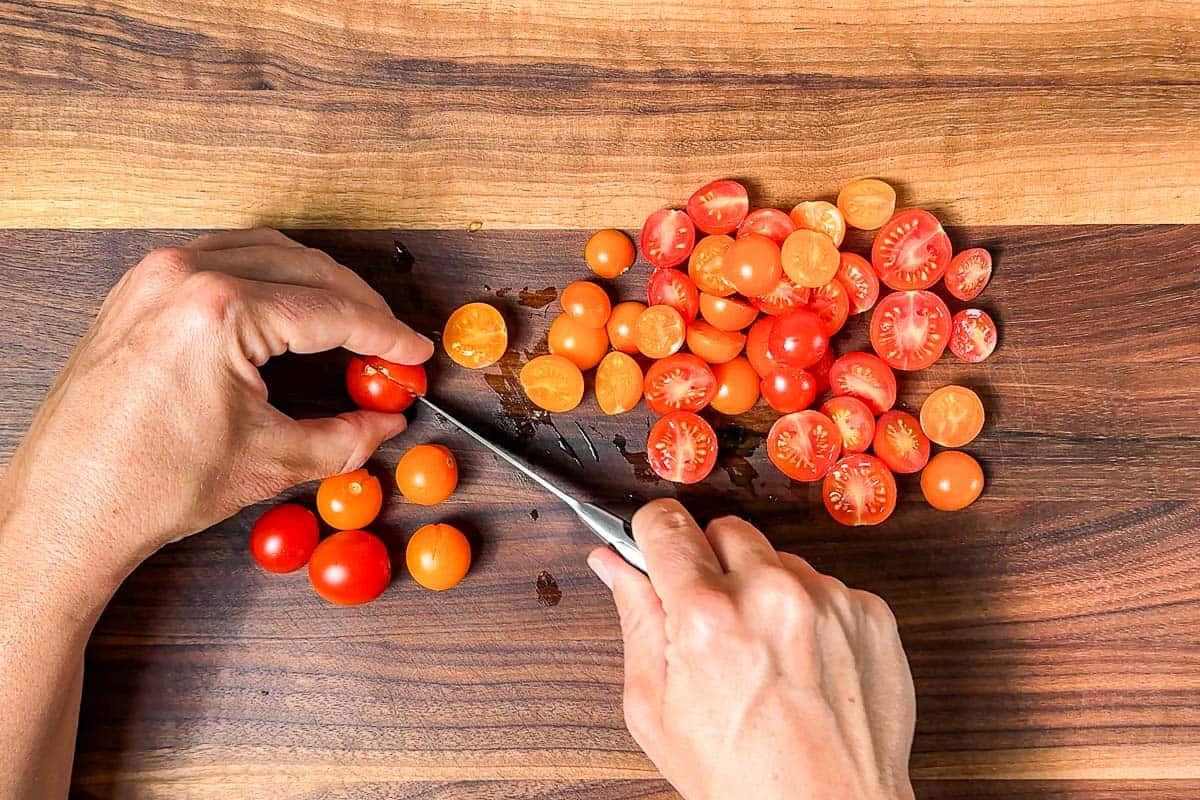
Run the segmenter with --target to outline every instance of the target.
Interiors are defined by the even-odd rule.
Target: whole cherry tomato
[[[353,356],[346,370],[345,377],[347,388],[352,400],[362,409],[394,413],[402,412],[411,406],[417,396],[425,395],[427,388],[427,377],[423,365],[400,365],[374,356]]]
[[[250,547],[253,558],[263,569],[275,573],[287,573],[297,570],[306,564],[319,540],[319,528],[316,516],[305,507],[291,502],[274,506],[261,515],[252,527],[250,535]]]
[[[378,479],[370,475],[366,469],[359,469],[351,472],[327,478],[320,483],[317,493],[317,507],[322,519],[332,527],[342,530],[360,529],[370,524],[378,515],[382,506],[382,490]]]
[[[398,462],[395,471],[397,486],[403,496],[410,501],[422,505],[434,505],[442,502],[452,494],[458,484],[458,469],[456,460],[449,449],[439,444],[420,444],[409,449]]]
[[[362,530],[346,530],[335,534],[320,542],[312,554],[308,567],[310,581],[316,592],[328,602],[346,606],[363,604],[376,598],[385,590],[391,578],[391,564],[386,546],[374,535]]]
[[[443,523],[424,525],[414,533],[406,548],[406,562],[409,572],[417,583],[430,590],[444,591],[458,584],[466,575],[469,570],[471,561],[471,548],[466,536],[456,527]]]

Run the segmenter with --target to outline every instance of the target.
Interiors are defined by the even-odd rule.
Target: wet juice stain
[[[557,296],[557,291],[555,287],[546,287],[540,290],[530,290],[527,286],[518,292],[519,303],[526,308],[539,309],[543,308],[553,301]]]
[[[562,597],[562,593],[557,584],[552,574],[544,570],[537,575],[536,584],[536,588],[539,604],[544,607],[552,607],[558,605]]]
[[[415,260],[412,254],[400,240],[394,238],[393,243],[393,249],[391,258],[393,267],[398,273],[406,273],[411,272],[415,263]]]

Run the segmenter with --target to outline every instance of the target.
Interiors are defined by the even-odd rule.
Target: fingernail
[[[607,566],[599,555],[599,549],[590,553],[587,559],[587,563],[589,567],[606,586],[611,591],[613,587],[612,582],[612,577]]]

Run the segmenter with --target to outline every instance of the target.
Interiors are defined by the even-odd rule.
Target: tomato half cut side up
[[[981,362],[989,357],[995,349],[997,341],[997,328],[990,315],[979,309],[972,309],[961,310],[952,318],[949,348],[958,358],[971,363]]]
[[[641,313],[635,327],[635,342],[639,351],[648,358],[664,358],[677,352],[684,344],[686,337],[686,323],[678,311],[671,306],[663,305],[655,305],[649,307]]]
[[[742,222],[737,231],[737,239],[753,234],[757,234],[765,236],[779,245],[796,229],[796,223],[783,211],[773,208],[760,208],[749,213]]]
[[[834,278],[823,286],[813,290],[806,308],[817,315],[827,336],[832,337],[838,333],[844,326],[849,316],[851,304],[849,292],[839,279]]]
[[[582,372],[573,362],[562,356],[556,355],[542,355],[534,358],[523,366],[519,375],[520,382],[526,394],[533,403],[542,409],[556,413],[563,413],[574,409],[581,401],[584,389]]]
[[[894,292],[882,298],[874,309],[870,323],[870,338],[872,346],[881,359],[893,368],[908,371],[924,369],[938,360],[948,345],[951,329],[951,315],[944,301],[932,292],[921,290]]]
[[[686,212],[676,209],[664,208],[655,212],[648,217],[643,227],[640,238],[641,251],[649,263],[657,269],[673,267],[686,261],[691,254],[695,241],[695,231],[693,222]]]
[[[841,435],[843,452],[848,453],[865,452],[872,444],[875,434],[875,418],[870,409],[861,399],[848,396],[836,396],[828,400],[821,406],[820,411],[830,418],[837,427]]]
[[[801,203],[794,207],[789,215],[796,227],[821,232],[828,236],[833,242],[835,246],[841,246],[846,230],[846,222],[840,210],[834,204],[824,201],[811,201]]]
[[[716,391],[716,381],[712,368],[695,354],[676,354],[656,361],[646,372],[644,383],[644,393],[647,403],[654,412],[664,414],[674,411],[698,411],[708,405]]]
[[[864,258],[856,254],[842,252],[840,256],[840,260],[836,277],[848,291],[850,303],[850,314],[858,314],[870,310],[877,302],[880,290],[879,280],[870,263]]]
[[[693,412],[677,411],[660,418],[650,430],[647,446],[647,460],[654,472],[665,480],[686,484],[696,483],[704,479],[712,470],[716,463],[718,444],[716,435],[711,425]]]
[[[981,432],[985,419],[984,407],[978,395],[969,388],[949,384],[934,391],[925,399],[920,411],[920,424],[926,435],[934,442],[945,447],[957,448],[968,444]]]
[[[805,229],[790,234],[783,244],[781,250],[781,263],[783,272],[800,287],[816,288],[824,285],[835,278],[839,265],[839,251],[831,239],[823,233]]]
[[[992,272],[992,257],[988,250],[977,247],[962,251],[954,256],[944,275],[945,285],[952,296],[964,301],[972,300],[980,294],[989,282]]]
[[[924,209],[911,209],[895,214],[877,234],[872,247],[872,264],[880,280],[894,290],[913,290],[929,288],[940,279],[950,264],[952,248],[948,237],[936,217]]]
[[[749,200],[746,188],[734,180],[717,180],[704,185],[689,198],[686,207],[687,213],[694,223],[695,227],[708,234],[725,234],[735,231],[746,217],[749,209]]]
[[[864,352],[852,352],[837,358],[832,365],[829,375],[830,387],[835,395],[855,397],[863,401],[874,414],[881,414],[891,408],[896,401],[897,387],[895,375],[889,366],[877,356]]]
[[[798,481],[816,481],[824,477],[839,457],[841,449],[841,439],[839,431],[829,418],[815,410],[804,410],[783,415],[772,426],[767,438],[768,455],[772,463],[791,479]]]
[[[689,325],[699,313],[699,293],[696,286],[688,276],[680,271],[672,269],[663,269],[654,271],[648,281],[647,288],[648,305],[666,305],[676,309]]]
[[[780,316],[797,309],[805,308],[810,298],[811,290],[807,288],[802,288],[785,275],[781,275],[780,280],[772,290],[760,296],[749,298],[750,302],[761,312],[769,315]]]
[[[843,186],[837,198],[837,206],[842,213],[847,224],[859,229],[872,230],[880,227],[893,215],[896,203],[896,194],[894,189],[883,181],[872,178],[861,178],[850,182]]]
[[[894,476],[880,458],[865,454],[853,454],[838,461],[825,477],[822,490],[825,507],[833,519],[841,524],[849,526],[879,525],[892,514],[896,506],[897,488]]]
[[[642,400],[644,376],[638,363],[628,354],[621,352],[611,352],[604,357],[597,369],[595,376],[595,392],[598,405],[606,415],[615,415],[627,412],[635,408]]]
[[[736,291],[733,285],[723,276],[724,255],[734,243],[734,239],[725,235],[703,237],[696,245],[688,261],[688,275],[700,291],[711,295],[724,297],[732,294]]]
[[[427,376],[423,365],[401,365],[373,356],[354,356],[348,364],[345,375],[347,390],[355,404],[362,409],[393,413],[402,412],[411,406],[417,396],[423,396],[427,389]]]
[[[475,369],[486,367],[498,361],[506,351],[508,340],[507,327],[499,311],[487,303],[473,302],[462,306],[455,310],[448,319],[443,329],[442,341],[444,349],[454,362],[464,367]]]
[[[893,409],[884,413],[877,421],[873,443],[875,455],[885,462],[893,472],[901,474],[912,474],[923,469],[930,457],[930,441],[923,431],[917,419],[906,412]]]

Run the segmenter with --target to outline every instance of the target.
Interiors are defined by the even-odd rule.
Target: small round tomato
[[[837,205],[847,224],[860,229],[870,230],[879,228],[893,215],[896,202],[895,190],[885,182],[870,177],[852,181],[844,186],[838,194]]]
[[[700,313],[701,317],[719,330],[728,331],[737,331],[748,327],[758,316],[758,311],[754,306],[742,300],[732,297],[719,297],[701,293],[700,300]]]
[[[617,304],[613,308],[606,326],[611,345],[614,349],[627,354],[636,354],[638,351],[635,334],[637,321],[641,314],[648,306],[637,301],[628,301]]]
[[[878,299],[880,288],[879,280],[869,262],[864,258],[855,254],[842,252],[840,256],[839,266],[836,277],[849,292],[850,313],[855,314],[862,313],[872,308]]]
[[[867,405],[857,398],[849,396],[835,396],[824,403],[820,410],[834,422],[840,432],[843,451],[847,453],[865,452],[872,444],[875,434],[875,418]]]
[[[686,484],[696,483],[704,479],[712,470],[716,463],[718,444],[715,432],[709,423],[694,413],[686,411],[676,411],[660,418],[650,430],[647,445],[647,460],[654,472],[665,480]]]
[[[837,460],[841,449],[840,434],[832,421],[820,412],[809,410],[803,410],[781,416],[771,427],[767,440],[768,456],[773,464],[791,479],[798,481],[816,481],[824,477]]]
[[[896,213],[876,235],[872,248],[871,262],[880,280],[890,288],[898,290],[915,290],[928,288],[940,279],[950,263],[952,250],[950,241],[936,217],[924,209],[912,209]]]
[[[695,285],[689,277],[680,271],[672,269],[661,269],[652,273],[647,285],[648,305],[666,305],[676,309],[687,323],[691,323],[696,317],[699,311],[699,294]]]
[[[897,488],[894,476],[881,459],[865,454],[852,454],[841,459],[831,468],[824,481],[822,494],[826,508],[835,521],[847,526],[875,525],[885,521],[894,511],[897,498]]]
[[[982,292],[990,279],[992,271],[992,258],[989,252],[982,248],[970,248],[955,255],[945,273],[944,279],[947,290],[956,298],[966,301],[972,300]]]
[[[829,338],[819,317],[812,311],[801,309],[776,318],[769,340],[769,351],[778,363],[796,367],[808,367],[820,361],[829,348]]]
[[[716,391],[710,403],[712,409],[722,414],[732,416],[746,412],[755,405],[760,395],[759,376],[746,358],[740,356],[727,362],[717,365],[713,368],[716,381]]]
[[[966,387],[949,384],[934,391],[925,399],[920,411],[920,425],[927,436],[934,442],[945,447],[955,448],[964,446],[976,438],[982,429],[985,419],[984,407],[978,395]]]
[[[816,392],[818,397],[821,396],[830,389],[829,375],[836,358],[832,345],[824,356],[817,363],[805,369],[813,376],[816,383]]]
[[[823,286],[812,290],[806,309],[817,315],[827,336],[832,337],[844,327],[850,312],[850,299],[848,291],[839,280],[835,278]]]
[[[548,334],[548,341],[550,352],[568,359],[582,370],[594,368],[609,350],[609,341],[606,329],[602,326],[597,328],[585,325],[565,313],[559,315],[551,324]]]
[[[686,210],[698,229],[709,234],[727,234],[737,229],[747,215],[749,207],[748,192],[742,184],[731,180],[717,180],[704,185],[693,194],[686,205]]]
[[[535,405],[550,412],[561,413],[569,411],[577,407],[583,397],[584,385],[582,373],[576,364],[562,356],[554,355],[542,355],[534,358],[523,366],[519,375],[519,380],[526,394]]]
[[[310,582],[317,594],[330,603],[346,606],[359,605],[373,600],[385,590],[391,579],[391,564],[386,546],[379,538],[364,530],[345,530],[326,538],[317,545],[308,564]]]
[[[643,374],[641,368],[632,357],[622,352],[610,352],[601,362],[597,369],[595,377],[595,391],[598,405],[606,415],[615,415],[627,412],[636,407],[641,400],[643,392]]]
[[[696,355],[679,353],[656,361],[646,372],[644,383],[644,395],[648,405],[655,413],[664,414],[674,411],[697,411],[708,405],[716,391],[716,379],[710,366]]]
[[[789,216],[779,209],[771,208],[760,208],[749,213],[738,228],[737,235],[738,239],[751,235],[762,235],[770,239],[777,245],[781,245],[790,233],[796,229],[796,225]]]
[[[578,281],[570,284],[562,290],[559,300],[563,313],[586,327],[595,328],[605,327],[611,312],[611,303],[607,294],[600,286],[589,281]]]
[[[604,229],[592,234],[585,246],[584,255],[586,263],[595,274],[604,278],[616,278],[632,266],[636,256],[634,244],[626,234],[616,229]]]
[[[703,320],[698,320],[688,327],[687,344],[690,351],[710,364],[719,364],[727,362],[738,356],[745,346],[746,335],[735,331],[724,331]]]
[[[647,308],[640,315],[635,327],[635,342],[640,353],[650,358],[664,358],[677,352],[684,344],[686,337],[686,323],[678,311],[670,306],[664,305],[655,305]]]
[[[870,323],[870,341],[877,354],[893,368],[909,371],[924,369],[937,361],[945,350],[950,337],[951,317],[945,302],[929,291],[902,291],[889,294],[880,300],[873,313]]]
[[[295,571],[307,563],[319,540],[319,527],[316,517],[309,509],[294,503],[283,503],[275,506],[263,513],[254,524],[250,533],[250,548],[252,556],[259,566],[272,573],[287,573]]]
[[[402,412],[411,406],[417,396],[424,395],[427,389],[427,377],[423,365],[400,365],[374,356],[354,356],[348,364],[345,374],[346,386],[353,401],[362,409],[394,413]]]
[[[499,360],[507,349],[508,338],[506,325],[498,310],[486,303],[467,303],[452,313],[443,328],[442,343],[449,357],[459,365],[474,369],[488,366]]]
[[[830,238],[823,233],[805,229],[794,231],[784,242],[781,251],[781,261],[783,272],[800,287],[815,288],[825,285],[835,277],[839,264],[839,251]]]
[[[436,591],[444,591],[456,585],[466,576],[471,564],[471,548],[467,537],[456,527],[443,523],[424,525],[415,531],[406,548],[406,565],[414,580],[424,588]]]
[[[775,287],[782,273],[779,246],[772,240],[764,235],[754,233],[739,237],[725,253],[722,266],[724,277],[739,292],[747,296],[762,295]]]
[[[734,293],[735,289],[724,276],[724,255],[734,243],[734,239],[726,235],[717,235],[703,238],[697,244],[688,260],[688,274],[699,290],[705,293],[717,296],[727,296]]]
[[[657,269],[673,267],[686,261],[692,252],[695,240],[695,231],[691,218],[683,211],[677,209],[663,208],[650,215],[643,226],[641,233],[641,251],[649,263]]]
[[[780,279],[774,288],[765,294],[750,298],[750,302],[760,311],[769,315],[780,316],[797,309],[805,308],[810,298],[810,289],[799,287],[787,275],[781,275]]]
[[[834,205],[825,201],[802,202],[794,207],[789,215],[793,222],[798,228],[816,231],[823,233],[831,239],[835,246],[840,246],[843,241],[846,230],[846,222],[840,210]]]
[[[809,372],[803,369],[784,365],[780,365],[762,378],[760,384],[760,394],[771,408],[781,413],[791,413],[808,408],[816,399],[816,381]]]
[[[771,317],[765,317],[756,321],[748,331],[745,350],[747,358],[759,376],[764,377],[775,369],[778,364],[769,349],[769,340],[774,326],[775,318]]]
[[[881,414],[893,406],[896,400],[897,386],[894,374],[887,364],[874,355],[863,352],[852,352],[837,358],[830,369],[829,378],[832,391],[835,395],[855,397],[863,401],[874,414]]]
[[[403,496],[411,502],[426,506],[440,504],[454,492],[458,482],[458,469],[456,459],[447,447],[437,444],[420,444],[409,449],[398,462],[395,471],[397,487]]]
[[[905,412],[897,410],[889,410],[880,416],[877,421],[873,443],[875,455],[885,462],[894,473],[907,474],[915,473],[923,468],[929,460],[930,452],[930,442],[915,417]]]
[[[341,530],[360,529],[370,524],[378,515],[382,506],[382,490],[378,479],[370,475],[366,469],[360,469],[324,479],[319,485],[316,498],[317,509],[322,519],[332,527]]]
[[[920,480],[922,492],[928,503],[937,510],[954,511],[967,507],[980,496],[984,483],[983,472],[978,462],[971,456],[960,451],[951,450],[939,453],[932,458],[922,472]]]
[[[951,332],[948,346],[952,353],[964,361],[975,363],[985,360],[994,351],[997,341],[997,330],[992,318],[984,311],[972,308],[963,310],[954,315],[951,322]]]

